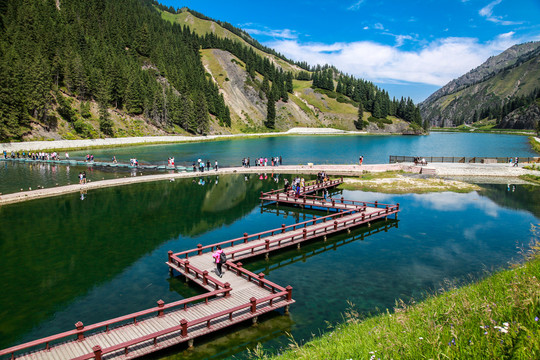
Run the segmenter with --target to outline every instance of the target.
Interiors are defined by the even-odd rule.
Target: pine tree
[[[363,118],[364,110],[362,102],[360,102],[358,108],[358,122],[363,123]]]
[[[275,128],[275,124],[276,112],[274,96],[273,91],[271,91],[268,97],[267,108],[267,118],[265,124],[267,128],[273,129]]]
[[[287,92],[292,94],[294,90],[293,83],[293,76],[292,72],[287,72],[286,81],[286,90]]]

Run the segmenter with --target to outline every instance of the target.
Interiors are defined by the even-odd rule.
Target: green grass
[[[290,348],[274,359],[471,359],[540,359],[540,246],[537,228],[532,226],[535,240],[530,249],[524,253],[526,261],[521,265],[491,275],[481,281],[458,288],[454,285],[448,285],[444,293],[431,295],[422,302],[407,304],[398,300],[394,309],[363,320],[351,304],[350,308],[344,315],[342,323],[330,328],[326,333],[301,346],[291,339]],[[252,354],[258,358],[272,358],[259,347]]]
[[[540,185],[540,176],[525,174],[527,175],[520,175],[519,177],[520,179]]]
[[[531,136],[529,139],[530,143],[532,148],[535,152],[540,153],[540,142],[536,141],[534,138],[534,136]]]

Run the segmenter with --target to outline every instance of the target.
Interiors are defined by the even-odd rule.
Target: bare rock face
[[[520,108],[515,110],[506,116],[501,122],[498,127],[505,129],[536,129],[537,125],[540,120],[540,108],[537,103],[534,103],[529,106]]]

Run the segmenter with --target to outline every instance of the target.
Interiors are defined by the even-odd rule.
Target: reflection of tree
[[[3,295],[0,299],[0,349],[9,346],[23,333],[41,320],[51,316],[58,307],[85,293],[94,286],[110,280],[142,256],[148,253],[164,242],[182,235],[187,236],[202,234],[225,224],[230,224],[251,211],[258,205],[260,192],[270,190],[275,183],[255,179],[245,182],[242,176],[221,176],[217,185],[212,176],[204,187],[192,183],[191,179],[172,182],[163,181],[90,191],[82,202],[78,193],[59,197],[43,199],[0,207],[0,253],[4,254],[0,265],[3,287]],[[212,208],[212,201],[220,205]],[[34,311],[38,302],[40,311]]]
[[[538,186],[530,185],[510,185],[510,186],[498,184],[483,184],[481,193],[489,198],[497,204],[512,209],[525,210],[530,212],[537,217],[540,217],[540,192]]]

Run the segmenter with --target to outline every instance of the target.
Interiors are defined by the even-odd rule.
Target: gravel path
[[[274,133],[241,134],[227,135],[187,136],[154,136],[136,137],[114,138],[96,139],[74,140],[38,141],[22,142],[0,143],[0,151],[5,150],[9,152],[14,151],[34,151],[54,149],[69,149],[80,148],[101,147],[105,146],[110,147],[116,146],[137,145],[160,143],[193,142],[197,142],[214,140],[264,136],[291,135],[295,134],[310,135],[339,134],[364,134],[367,132],[347,131],[329,128],[292,128],[286,132]]]

